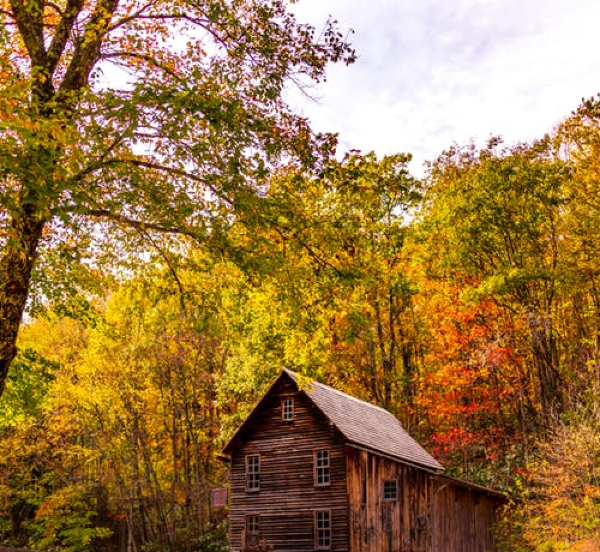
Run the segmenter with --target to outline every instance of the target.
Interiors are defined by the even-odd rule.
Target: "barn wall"
[[[475,489],[463,487],[444,478],[432,478],[431,484],[433,497],[431,518],[432,522],[432,550],[436,552],[454,552],[458,550],[465,552],[488,552],[496,550],[492,529],[495,519],[495,511],[501,503],[501,499],[479,491]]]
[[[355,552],[427,552],[430,548],[430,487],[428,475],[423,471],[365,451],[348,447],[347,453],[348,486],[350,513],[350,551]],[[383,500],[383,484],[385,480],[398,480],[398,498],[394,501]]]
[[[363,450],[347,447],[348,488],[350,515],[350,552],[491,552],[495,550],[492,532],[494,512],[500,500],[483,492],[459,483]],[[394,501],[386,501],[383,497],[383,481],[398,480],[398,498]]]
[[[260,539],[273,546],[274,551],[307,552],[315,549],[313,528],[314,510],[319,509],[330,509],[332,520],[332,551],[348,552],[348,514],[345,454],[344,446],[339,436],[322,415],[310,402],[298,394],[291,382],[283,380],[262,405],[260,412],[247,425],[242,443],[233,450],[230,472],[230,538],[232,551],[241,550],[246,515],[258,514],[260,518]],[[329,487],[315,487],[313,476],[313,451],[325,448],[330,449],[330,463],[331,483]],[[245,456],[249,454],[259,454],[261,459],[261,479],[259,492],[245,491]],[[283,396],[295,396],[295,414],[293,422],[282,422],[281,417],[281,400]]]

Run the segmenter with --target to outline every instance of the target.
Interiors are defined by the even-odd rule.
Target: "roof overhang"
[[[444,468],[442,466],[438,471],[432,468],[415,462],[412,462],[403,458],[385,453],[373,448],[368,447],[362,444],[350,441],[347,441],[347,445],[358,450],[362,450],[386,459],[412,467],[417,468],[428,473],[437,475],[442,473]]]
[[[499,491],[483,486],[473,483],[457,479],[441,473],[437,473],[439,474],[435,474],[437,479],[441,481],[445,481],[449,484],[465,488],[465,489],[477,491],[500,499],[507,500],[507,495]]]

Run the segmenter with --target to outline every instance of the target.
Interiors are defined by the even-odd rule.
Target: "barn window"
[[[257,515],[246,515],[246,530],[245,539],[247,547],[254,547],[258,546],[259,542],[259,531],[260,533],[259,516]]]
[[[247,515],[246,518],[246,530],[248,534],[259,534],[259,515]]]
[[[390,501],[397,500],[398,496],[398,489],[397,480],[388,480],[383,482],[383,496],[384,500],[388,500]]]
[[[330,458],[328,450],[316,450],[315,453],[315,485],[320,486],[325,486],[330,484]]]
[[[331,515],[329,510],[317,510],[315,513],[315,547],[318,549],[330,549],[331,545]]]
[[[247,490],[259,490],[260,486],[260,459],[259,455],[250,455],[246,457],[246,486]]]
[[[294,418],[294,402],[293,398],[287,397],[282,399],[282,419],[285,421],[292,421]]]

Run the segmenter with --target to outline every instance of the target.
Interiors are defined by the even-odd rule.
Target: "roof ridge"
[[[313,380],[313,384],[323,387],[330,391],[343,396],[355,402],[357,402],[370,408],[379,410],[392,417],[400,423],[398,419],[389,411],[378,405],[371,403],[348,394],[335,388],[322,383],[317,381],[318,380]]]
[[[308,377],[284,368],[285,374],[293,380],[299,390],[320,410],[348,441],[382,454],[390,455],[400,460],[438,470],[443,470],[443,466],[416,441],[404,427],[399,419],[390,411],[382,407],[358,398]]]
[[[311,380],[311,385],[316,385],[343,396],[354,401],[362,404],[371,408],[380,410],[388,415],[393,417],[399,422],[395,416],[391,412],[380,406],[366,401],[353,396],[349,394],[339,390],[331,386],[324,384],[313,378],[308,376],[301,376],[306,377]],[[296,381],[299,374],[287,368],[282,369],[293,377]]]

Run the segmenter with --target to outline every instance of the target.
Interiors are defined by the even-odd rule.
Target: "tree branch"
[[[101,59],[108,60],[112,58],[129,58],[141,60],[146,62],[150,65],[161,70],[171,76],[181,81],[182,76],[177,74],[176,72],[160,63],[156,58],[150,55],[135,52],[121,51],[113,52],[109,54],[101,54]]]
[[[61,13],[61,18],[56,30],[52,41],[48,51],[48,69],[51,75],[54,72],[63,53],[71,32],[74,23],[83,7],[83,0],[67,0],[67,5],[64,13]],[[53,4],[48,4],[51,5],[58,10],[58,7]]]
[[[201,239],[200,234],[191,230],[173,226],[169,226],[153,223],[131,218],[111,211],[107,209],[90,209],[83,211],[77,211],[77,214],[94,218],[100,218],[107,219],[113,222],[127,226],[141,232],[145,232],[149,230],[164,234],[177,235],[189,237],[200,243]]]
[[[284,240],[288,240],[289,238],[285,233],[286,230],[290,233],[292,237],[308,254],[311,258],[324,268],[329,268],[335,272],[339,277],[343,273],[333,264],[327,260],[321,255],[309,244],[301,238],[299,232],[290,226],[284,227],[278,224],[272,220],[268,220],[272,227],[280,236]]]
[[[111,18],[115,11],[119,0],[99,0],[95,10],[85,28],[83,35],[78,39],[72,59],[68,67],[60,87],[60,91],[75,91],[79,90],[87,84],[89,74],[94,65],[98,60],[100,56],[100,48],[102,41],[110,26],[109,25]]]
[[[33,66],[40,68],[46,68],[47,57],[43,39],[43,15],[39,0],[35,0],[26,4],[21,0],[10,0],[12,14],[24,43]]]
[[[64,17],[65,13],[58,5],[51,1],[46,0],[45,6],[47,6],[53,9],[60,17]]]
[[[222,195],[222,192],[208,183],[205,179],[181,169],[166,166],[156,163],[133,159],[126,160],[114,160],[126,164],[128,163],[137,166],[156,170],[184,177],[196,182],[203,183],[216,197],[232,206],[234,202],[230,199]]]
[[[167,266],[177,285],[179,292],[180,305],[183,312],[186,312],[185,294],[182,282],[178,276],[177,271],[167,254],[144,229],[139,229],[138,231],[143,238],[150,242],[151,245],[156,249],[167,265]]]
[[[111,32],[117,28],[129,22],[140,18],[145,11],[152,6],[157,3],[157,0],[152,0],[144,5],[137,11],[126,17],[121,18],[109,27],[108,31]]]
[[[110,31],[127,24],[132,21],[144,19],[153,20],[176,20],[185,21],[203,29],[208,33],[220,44],[227,49],[227,44],[225,40],[217,34],[214,30],[210,28],[210,21],[203,19],[190,17],[190,15],[166,13],[162,13],[142,15],[143,12],[149,5],[132,15],[121,19],[109,28]]]

